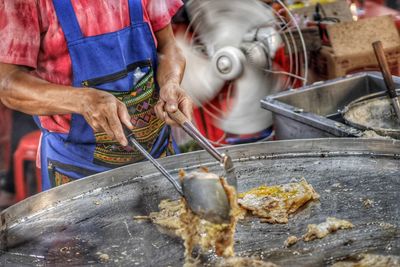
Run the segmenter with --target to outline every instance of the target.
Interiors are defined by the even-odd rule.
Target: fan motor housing
[[[264,44],[258,41],[254,41],[252,42],[244,42],[241,44],[241,48],[243,51],[248,62],[256,67],[260,69],[266,69],[270,68],[271,65],[270,60],[267,49]]]
[[[243,72],[243,62],[245,61],[245,57],[243,53],[240,49],[231,46],[227,46],[220,49],[215,53],[212,59],[212,64],[215,71],[221,79],[227,80],[233,80],[239,77]]]

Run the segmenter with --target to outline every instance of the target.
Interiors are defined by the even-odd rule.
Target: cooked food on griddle
[[[242,213],[237,203],[236,192],[234,188],[228,185],[224,179],[221,179],[222,184],[227,194],[231,206],[230,223],[228,224],[215,224],[201,219],[197,216],[185,205],[186,211],[181,217],[184,226],[181,230],[181,233],[184,240],[186,258],[190,257],[193,249],[197,242],[204,251],[214,248],[216,253],[218,256],[229,257],[234,256],[234,235],[237,222]]]
[[[182,200],[177,200],[171,201],[173,200],[165,199],[167,200],[162,200],[158,206],[159,208],[159,212],[151,212],[148,216],[152,222],[156,224],[169,229],[176,230],[182,228],[182,223],[180,217],[185,210],[185,206]]]
[[[285,240],[284,245],[286,247],[293,245],[302,239],[306,242],[311,241],[315,239],[321,239],[325,237],[329,234],[335,232],[340,229],[347,229],[355,227],[353,224],[346,220],[342,220],[332,217],[328,217],[325,222],[318,224],[309,224],[307,227],[307,232],[300,238],[294,236],[290,236]]]
[[[370,199],[367,199],[363,200],[364,207],[368,208],[373,207],[374,203],[374,201]]]
[[[224,258],[218,261],[215,266],[218,267],[279,267],[279,266],[273,263],[269,262],[265,262],[263,261],[250,258],[240,257],[231,257],[229,258]]]
[[[227,194],[231,208],[231,216],[230,223],[224,224],[215,224],[205,220],[201,219],[190,210],[184,199],[177,200],[173,201],[169,200],[163,200],[159,205],[160,211],[150,213],[149,217],[153,223],[176,231],[174,232],[184,240],[186,262],[192,262],[191,256],[193,248],[198,245],[202,251],[207,251],[211,249],[215,249],[216,255],[226,257],[234,256],[234,250],[233,248],[234,240],[233,236],[238,218],[244,214],[238,205],[237,202],[235,189],[227,184],[221,177],[221,182]],[[203,168],[202,173],[207,172]],[[200,175],[200,172],[195,173]]]
[[[275,223],[288,223],[288,215],[293,213],[309,201],[319,199],[319,196],[311,185],[303,178],[299,183],[290,183],[282,185],[268,186],[261,186],[250,190],[244,193],[239,194],[238,201],[241,206],[247,210],[251,211],[253,215],[260,217],[262,222]]]
[[[400,265],[400,257],[396,256],[388,255],[365,254],[364,254],[362,254],[353,260],[349,260],[337,262],[336,263],[331,266],[333,267],[399,267]]]
[[[325,222],[318,224],[311,224],[307,226],[308,230],[306,234],[304,235],[303,236],[303,240],[306,241],[310,241],[316,239],[320,239],[325,237],[329,234],[335,232],[340,229],[347,229],[355,227],[352,223],[346,220],[342,220],[332,217],[328,217]]]
[[[290,236],[285,240],[284,245],[285,247],[289,247],[297,243],[300,240],[297,237],[292,235],[293,236]]]
[[[99,252],[97,253],[99,256],[100,261],[104,263],[110,260],[110,256],[109,255],[104,253]]]
[[[184,240],[185,252],[185,266],[196,266],[196,259],[192,259],[192,250],[198,245],[203,253],[213,248],[218,256],[223,256],[225,259],[218,261],[217,266],[268,266],[272,267],[277,265],[249,258],[234,257],[234,233],[238,219],[243,218],[247,209],[255,215],[262,218],[264,222],[277,223],[288,223],[288,215],[295,212],[306,203],[319,198],[319,196],[310,184],[304,179],[299,182],[273,186],[261,186],[248,191],[239,195],[240,200],[237,200],[235,189],[227,184],[225,180],[221,178],[221,182],[227,194],[231,208],[231,218],[229,224],[214,224],[208,221],[201,219],[190,210],[184,199],[176,200],[163,200],[159,205],[159,211],[150,213],[148,217],[152,222],[160,226],[173,230],[180,237]],[[293,236],[288,241],[288,246],[297,242],[297,238]],[[208,172],[204,168],[202,172]],[[144,219],[140,215],[140,219]]]

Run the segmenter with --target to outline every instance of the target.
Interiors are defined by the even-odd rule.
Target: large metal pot
[[[388,97],[386,92],[380,92],[378,93],[370,94],[359,98],[353,101],[344,108],[342,112],[342,115],[346,122],[348,124],[361,130],[372,130],[380,135],[400,139],[400,124],[391,105],[390,98]],[[397,90],[399,95],[400,94],[400,90]]]
[[[264,184],[280,184],[289,182],[294,178],[305,177],[321,195],[320,201],[312,203],[291,217],[288,224],[274,225],[260,223],[257,219],[247,219],[238,223],[235,248],[239,256],[257,256],[284,266],[325,266],[348,256],[364,252],[400,255],[400,249],[400,159],[400,141],[341,138],[281,141],[238,146],[227,148],[230,155],[234,158],[238,176],[239,192]],[[160,200],[167,198],[177,199],[178,195],[167,181],[147,162],[127,166],[86,178],[33,196],[7,209],[0,214],[0,263],[5,266],[62,266],[101,265],[101,259],[107,261],[108,266],[181,266],[183,262],[183,248],[181,240],[159,230],[156,226],[147,221],[143,222],[133,220],[133,215],[144,215],[156,210]],[[323,222],[329,216],[350,220],[355,225],[354,229],[340,231],[323,239],[305,243],[301,242],[289,248],[284,248],[283,243],[289,234],[300,236],[305,233],[307,224]],[[204,152],[196,152],[161,159],[161,163],[175,175],[180,167],[190,171],[200,166],[208,166],[212,172],[222,171],[217,163]],[[373,200],[372,206],[366,207],[363,202],[367,199]]]

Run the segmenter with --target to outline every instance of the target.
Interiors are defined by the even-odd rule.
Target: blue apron
[[[153,37],[148,23],[144,22],[141,0],[129,0],[130,26],[118,31],[84,38],[70,0],[53,0],[54,7],[60,24],[64,33],[72,63],[73,85],[78,90],[83,87],[89,87],[107,91],[126,104],[134,127],[133,133],[136,138],[155,158],[175,153],[176,147],[170,136],[170,128],[157,118],[154,112],[154,107],[159,97],[159,91],[155,78],[157,63],[157,53]],[[42,186],[43,190],[80,178],[116,167],[143,160],[143,156],[135,149],[122,147],[104,133],[95,133],[82,115],[72,114],[70,131],[66,134],[50,132],[42,127],[41,152]],[[39,119],[35,118],[40,127]]]

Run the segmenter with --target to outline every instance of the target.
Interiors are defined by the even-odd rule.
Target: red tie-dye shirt
[[[58,22],[52,0],[0,0],[0,62],[27,66],[32,68],[32,74],[53,83],[65,85],[71,85],[72,77],[71,61],[62,29]],[[116,31],[128,26],[130,22],[128,0],[71,0],[84,36],[91,36]],[[150,24],[153,32],[160,30],[170,23],[172,17],[182,5],[181,0],[141,0],[144,8],[144,20]],[[70,115],[58,115],[54,116],[41,116],[41,125],[51,131],[67,133],[70,127]]]

